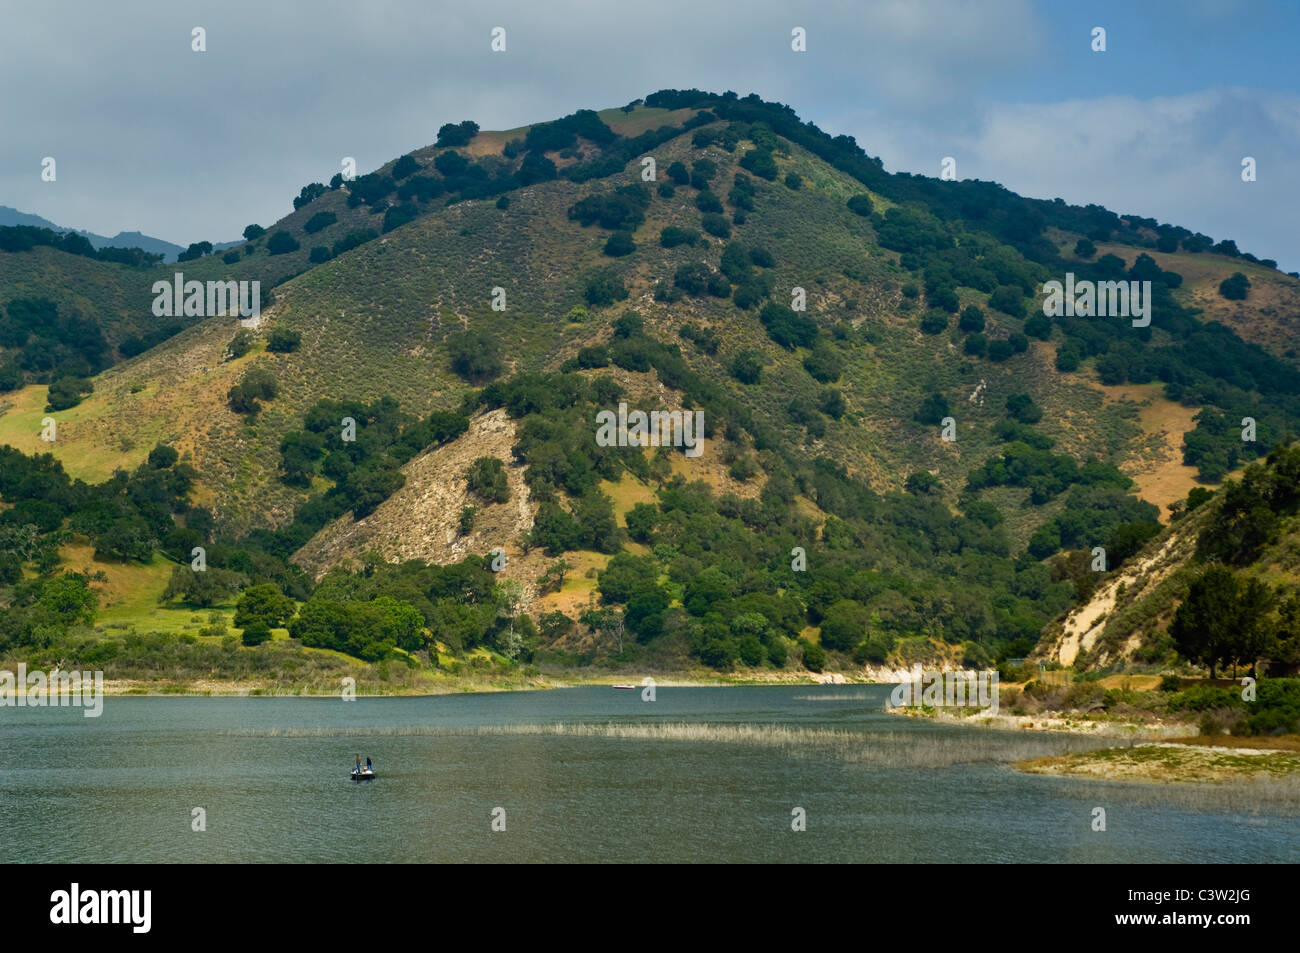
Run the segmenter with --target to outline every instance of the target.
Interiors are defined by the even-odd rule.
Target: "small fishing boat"
[[[351,779],[355,782],[373,780],[376,776],[375,772],[371,769],[363,769],[359,772],[354,768],[350,775]]]
[[[635,690],[636,686],[632,684],[617,684],[612,687],[619,690]]]

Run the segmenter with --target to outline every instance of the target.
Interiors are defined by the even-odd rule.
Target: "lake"
[[[1300,859],[1298,818],[1194,790],[1021,774],[1005,761],[1104,745],[1096,739],[959,728],[885,714],[890,686],[658,687],[655,700],[607,687],[408,698],[341,699],[108,697],[101,718],[85,719],[79,709],[0,708],[0,833],[9,862],[682,862],[1295,862]],[[372,757],[379,779],[357,784],[347,778],[356,755]],[[1092,830],[1095,807],[1106,811],[1106,831]],[[194,808],[202,808],[207,830],[193,831]],[[791,830],[797,807],[806,815],[806,831]]]

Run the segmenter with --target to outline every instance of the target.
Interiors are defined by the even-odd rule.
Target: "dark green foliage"
[[[967,307],[962,311],[958,326],[960,331],[968,333],[983,332],[985,328],[985,319],[983,311],[976,306],[972,305]]]
[[[244,229],[242,234],[245,240],[250,242],[254,241],[264,235],[266,230],[258,224],[250,224]]]
[[[241,328],[232,338],[227,347],[226,352],[228,359],[237,359],[242,357],[250,351],[256,340],[255,336],[247,329]]]
[[[590,195],[576,203],[568,210],[568,219],[578,221],[584,228],[596,223],[609,230],[633,229],[644,221],[644,215],[650,201],[650,194],[641,183],[622,187],[611,193]]]
[[[447,337],[446,344],[452,370],[470,383],[479,383],[497,377],[503,369],[500,348],[495,338],[485,330],[475,330],[455,333]]]
[[[989,306],[997,310],[1014,317],[1024,317],[1026,313],[1025,301],[1023,293],[1019,287],[1004,285],[994,290],[989,300]]]
[[[697,229],[679,228],[675,226],[667,226],[660,233],[660,245],[665,248],[672,248],[683,244],[693,246],[700,241],[700,233]]]
[[[323,263],[333,257],[329,248],[322,246],[317,246],[312,248],[309,254],[309,261],[314,264],[318,264]]]
[[[722,213],[724,209],[720,200],[710,191],[705,190],[698,193],[696,197],[695,202],[697,209],[705,213]]]
[[[273,234],[266,244],[269,255],[280,255],[296,251],[301,245],[286,231],[281,230]]]
[[[865,217],[870,217],[874,211],[874,207],[869,195],[865,194],[857,194],[849,198],[846,203],[847,207],[856,214]]]
[[[803,183],[802,177],[798,173],[790,172],[785,177],[785,183],[787,187],[793,190],[801,190]]]
[[[1024,424],[1035,424],[1042,418],[1042,411],[1034,402],[1028,394],[1014,394],[1007,397],[1005,406],[1009,416]]]
[[[210,254],[213,252],[213,246],[211,242],[205,241],[190,244],[185,252],[182,252],[177,255],[177,262],[183,262],[195,260]]]
[[[617,273],[609,269],[598,269],[588,274],[585,282],[584,297],[589,305],[600,307],[609,305],[617,301],[623,301],[630,295]]]
[[[280,627],[294,615],[296,608],[294,601],[284,595],[277,586],[271,583],[265,583],[245,588],[237,604],[233,624],[236,628],[245,628],[252,623],[259,622],[266,627],[271,628]]]
[[[530,152],[525,157],[520,166],[517,177],[519,185],[525,186],[544,181],[549,181],[557,178],[558,171],[554,162],[541,153]]]
[[[981,333],[973,333],[967,336],[963,344],[963,353],[978,357],[983,357],[987,352],[989,342],[986,336]]]
[[[1076,243],[1074,250],[1074,254],[1078,257],[1086,259],[1092,258],[1096,253],[1097,250],[1095,244],[1087,238],[1080,238]]]
[[[337,215],[332,212],[325,211],[316,213],[304,223],[303,228],[309,234],[314,234],[333,224],[337,221]]]
[[[913,418],[920,423],[928,425],[939,425],[945,417],[950,416],[951,412],[946,398],[937,393],[931,393],[922,402]]]
[[[503,463],[497,457],[480,457],[475,460],[467,472],[466,477],[468,490],[477,496],[485,503],[506,503],[510,496],[509,487]]]
[[[50,229],[30,226],[0,226],[0,252],[26,252],[41,246],[54,248],[69,254],[105,262],[113,262],[135,267],[147,267],[162,262],[163,255],[147,253],[138,248],[107,247],[96,250],[84,235],[73,232],[59,233]]]
[[[789,349],[811,346],[818,333],[817,325],[810,319],[786,306],[770,302],[760,311],[760,319],[772,340],[783,347]]]
[[[1212,565],[1191,584],[1187,596],[1176,611],[1169,632],[1180,655],[1192,662],[1207,666],[1213,679],[1218,665],[1239,661],[1252,665],[1264,647],[1263,620],[1271,606],[1272,598],[1267,588],[1255,579],[1239,580],[1230,570]]]
[[[805,640],[799,640],[803,650],[803,661],[804,667],[813,672],[818,673],[822,672],[826,663],[826,653],[821,645]]]
[[[771,151],[766,149],[756,148],[746,153],[740,160],[741,167],[758,176],[769,181],[774,181],[777,177],[779,171]]]
[[[27,380],[52,383],[50,402],[57,409],[64,409],[79,400],[78,394],[88,392],[88,384],[84,391],[79,379],[93,375],[111,364],[111,351],[98,321],[75,313],[62,314],[54,302],[44,298],[10,300],[0,320],[0,348],[11,349],[15,352],[6,362],[7,389],[15,389]],[[168,335],[166,329],[160,329],[152,344]]]
[[[238,413],[252,417],[256,416],[260,408],[259,401],[270,401],[278,394],[278,386],[272,374],[264,368],[254,367],[249,369],[238,383],[233,386],[228,393],[228,402],[231,409]]]
[[[839,651],[850,651],[866,637],[871,618],[870,613],[865,606],[848,599],[841,599],[827,609],[821,621],[821,645],[827,649]]]
[[[709,213],[702,216],[701,225],[704,231],[716,237],[725,239],[730,237],[731,231],[731,223],[722,215],[714,213]]]
[[[241,636],[241,643],[247,647],[255,647],[271,640],[272,636],[271,628],[263,621],[259,619],[253,619],[244,627]]]
[[[1050,338],[1052,325],[1050,319],[1041,314],[1033,314],[1024,322],[1024,334],[1045,341]]]
[[[295,210],[302,208],[324,194],[329,189],[322,183],[310,183],[302,188],[299,196],[294,199],[293,204]]]
[[[479,125],[471,120],[466,120],[459,123],[446,123],[438,129],[435,147],[461,147],[469,144],[479,131]]]
[[[525,148],[535,151],[557,151],[574,145],[579,137],[589,140],[599,146],[608,146],[618,139],[616,135],[591,109],[583,109],[558,120],[536,124],[531,127],[525,137]]]
[[[1228,300],[1245,300],[1249,294],[1250,282],[1243,273],[1237,272],[1219,284],[1219,292],[1222,297]]]
[[[842,418],[847,409],[847,404],[841,392],[833,388],[825,388],[819,396],[818,409],[832,419],[838,420]]]
[[[50,384],[47,395],[47,402],[46,409],[52,411],[64,410],[74,406],[93,390],[93,383],[88,379],[71,375],[66,375],[56,379]]]
[[[636,247],[631,231],[614,231],[606,242],[603,249],[604,254],[611,257],[622,257],[630,254],[635,251]]]
[[[666,174],[678,185],[687,185],[690,181],[690,174],[685,165],[678,161],[674,161],[666,170]]]
[[[746,350],[735,354],[729,363],[728,368],[729,373],[737,380],[742,383],[751,385],[759,383],[763,366],[761,355],[757,352]]]
[[[1004,339],[994,339],[989,342],[986,357],[991,361],[999,363],[1008,359],[1016,353],[1016,347],[1010,340]]]
[[[948,329],[949,325],[948,315],[941,308],[932,308],[925,313],[920,321],[920,329],[924,334],[933,335],[942,333]]]
[[[449,179],[463,175],[469,167],[469,160],[458,152],[452,150],[438,155],[434,161],[435,169]],[[382,194],[393,191],[389,189]]]
[[[385,212],[383,223],[383,232],[387,233],[412,221],[419,215],[418,207],[412,203],[390,206]]]
[[[291,353],[297,350],[301,343],[301,333],[285,328],[274,328],[269,336],[267,350],[273,353]]]
[[[412,156],[408,154],[401,157],[395,162],[391,175],[396,180],[401,180],[419,171],[422,167],[418,161]]]
[[[419,202],[428,202],[446,192],[445,181],[435,176],[415,176],[402,184],[397,190],[397,197],[402,203]],[[503,207],[498,200],[498,207]]]
[[[831,383],[839,379],[843,371],[844,362],[839,349],[822,339],[817,341],[813,348],[803,361],[803,366],[814,379],[821,383]]]
[[[355,229],[350,231],[342,238],[335,242],[332,248],[332,256],[337,256],[361,245],[378,237],[378,233],[372,229]]]

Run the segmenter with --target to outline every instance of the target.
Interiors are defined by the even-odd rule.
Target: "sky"
[[[267,225],[289,212],[302,184],[329,179],[351,155],[362,173],[434,140],[442,123],[473,119],[484,129],[507,129],[589,108],[617,107],[661,88],[698,88],[782,101],[832,135],[849,134],[891,171],[938,175],[943,157],[955,158],[957,177],[992,180],[1024,195],[1106,207],[1190,228],[1300,271],[1300,68],[1300,3],[1295,0],[1157,0],[1089,3],[1060,0],[754,0],[708,4],[692,0],[567,0],[445,3],[438,0],[113,0],[56,0],[42,5],[0,0],[0,204],[106,235],[135,230],[179,243],[233,240],[252,221]],[[1242,182],[1242,158],[1256,159],[1256,182]],[[505,52],[490,50],[492,28],[505,28]],[[55,157],[56,181],[42,181],[42,159]],[[793,28],[806,30],[806,52],[791,50]],[[192,50],[193,28],[206,30],[206,52]],[[1095,27],[1105,29],[1106,51],[1093,51]]]

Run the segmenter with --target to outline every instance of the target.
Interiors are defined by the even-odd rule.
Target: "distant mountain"
[[[180,252],[186,251],[186,247],[136,231],[123,231],[112,237],[107,237],[82,229],[74,229],[59,225],[40,216],[22,212],[0,204],[0,227],[21,225],[47,228],[62,233],[71,231],[85,236],[96,249],[107,247],[137,247],[150,254],[163,254],[166,262],[174,262]],[[234,246],[240,242],[214,243],[214,250],[221,250]]]

